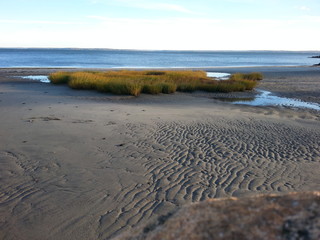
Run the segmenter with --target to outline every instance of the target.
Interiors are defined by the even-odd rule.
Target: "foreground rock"
[[[194,240],[207,239],[320,239],[320,192],[312,192],[310,193],[293,193],[285,195],[266,195],[249,198],[243,198],[213,199],[183,207],[171,216],[163,217],[156,222],[139,229],[134,229],[130,232],[125,233],[115,239],[121,240],[146,239],[190,239]]]

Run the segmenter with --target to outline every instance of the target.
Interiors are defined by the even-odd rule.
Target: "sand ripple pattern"
[[[320,163],[319,131],[281,124],[260,121],[228,121],[224,119],[212,121],[208,120],[201,123],[160,122],[156,123],[156,127],[146,131],[147,125],[136,125],[128,124],[126,132],[127,136],[132,139],[131,143],[124,147],[123,153],[130,153],[126,157],[141,164],[141,167],[145,169],[145,176],[148,180],[146,184],[138,184],[130,186],[114,197],[114,202],[119,202],[120,206],[113,208],[100,218],[100,233],[99,237],[103,238],[112,235],[129,226],[134,226],[140,222],[164,213],[179,205],[191,202],[201,201],[210,198],[247,195],[254,193],[287,192],[291,191],[308,190],[320,185],[320,178],[313,167],[318,168]],[[148,136],[140,136],[144,132],[148,132]]]

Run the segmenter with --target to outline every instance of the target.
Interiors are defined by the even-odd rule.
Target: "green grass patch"
[[[87,89],[116,94],[120,94],[138,96],[142,93],[151,94],[158,94],[162,93],[169,94],[177,91],[186,92],[192,92],[198,90],[212,92],[229,92],[251,90],[257,85],[257,81],[262,79],[263,77],[261,73],[250,73],[248,74],[238,73],[231,75],[230,79],[225,81],[218,81],[207,77],[206,72],[202,71],[142,71],[122,70],[120,71],[107,71],[95,72],[91,71],[77,72],[57,72],[50,74],[49,78],[52,84],[67,84],[74,89]]]

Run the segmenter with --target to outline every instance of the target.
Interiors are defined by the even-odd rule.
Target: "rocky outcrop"
[[[140,240],[144,239],[157,240],[173,240],[182,239],[186,240],[223,239],[291,239],[320,239],[320,192],[311,192],[307,193],[292,193],[284,195],[264,195],[248,198],[240,198],[212,199],[183,207],[171,216],[164,216],[154,223],[125,233],[114,239],[121,240]]]
[[[320,58],[320,55],[316,55],[318,56],[312,56],[309,58]],[[315,64],[312,66],[320,66],[320,62],[319,64]]]

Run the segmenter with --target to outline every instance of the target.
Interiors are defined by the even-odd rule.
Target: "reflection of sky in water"
[[[230,75],[229,73],[217,72],[207,72],[207,76],[209,77],[216,78],[219,80],[228,80],[228,79]]]
[[[236,100],[234,99],[233,103],[236,104],[241,104],[255,106],[284,106],[300,108],[307,108],[311,109],[320,110],[320,105],[316,103],[304,102],[296,99],[292,99],[283,97],[274,96],[271,92],[262,90],[257,90],[260,94],[256,96],[253,100],[244,100],[240,99]]]
[[[35,80],[45,83],[50,83],[50,79],[49,81],[48,76],[42,75],[31,75],[29,76],[22,76],[22,78],[27,79]]]

